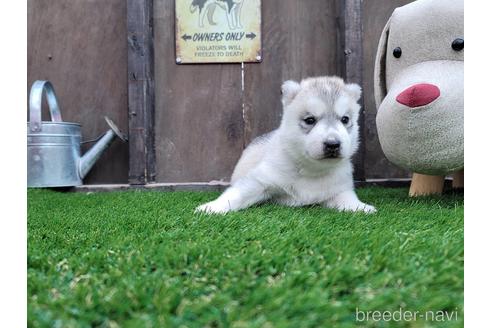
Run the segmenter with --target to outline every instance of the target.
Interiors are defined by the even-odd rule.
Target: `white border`
[[[0,130],[1,150],[0,170],[2,179],[0,188],[2,192],[1,199],[0,233],[2,266],[0,282],[1,300],[1,311],[0,322],[2,327],[27,327],[27,257],[26,160],[26,129],[27,93],[26,89],[27,79],[27,47],[26,43],[27,27],[27,1],[3,1],[1,5],[0,12],[3,13],[1,23],[2,46],[0,51],[1,75],[0,95],[2,100],[0,104],[3,120]]]
[[[492,73],[491,66],[492,50],[490,37],[492,16],[486,2],[468,1],[465,4],[465,36],[466,42],[465,55],[465,203],[465,322],[468,327],[483,327],[485,323],[491,321],[489,314],[491,302],[490,297],[492,290],[490,282],[492,275],[491,265],[492,215],[490,208],[492,204],[491,195],[491,182],[489,177],[492,167],[491,145],[492,119],[492,101],[488,96],[492,95]]]
[[[492,203],[489,177],[492,166],[489,148],[492,147],[492,139],[489,134],[492,129],[492,103],[488,96],[492,93],[491,44],[490,37],[492,16],[485,3],[468,1],[465,5],[466,46],[465,73],[465,159],[466,164],[465,181],[466,186],[465,199],[465,229],[466,233],[465,254],[465,322],[470,327],[479,327],[490,320],[488,314],[492,289],[489,280],[492,276],[491,264],[492,214],[488,207]],[[25,131],[27,96],[27,48],[26,44],[27,26],[26,18],[27,1],[7,1],[2,3],[0,11],[4,14],[0,24],[2,29],[2,49],[0,56],[2,67],[1,91],[2,99],[1,105],[4,119],[0,129],[1,151],[3,155],[1,160],[2,184],[0,231],[2,267],[0,289],[2,293],[0,322],[3,327],[25,327],[27,294],[26,277],[26,242],[27,238],[26,219],[26,151]]]

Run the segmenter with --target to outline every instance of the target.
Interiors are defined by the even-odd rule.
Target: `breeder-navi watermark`
[[[391,311],[385,310],[381,311],[377,310],[373,311],[361,311],[357,306],[355,314],[355,318],[357,322],[370,321],[415,321],[420,320],[441,322],[448,321],[458,321],[458,309],[451,311],[445,311],[441,310],[435,311],[419,311],[403,310],[401,307],[397,310]]]

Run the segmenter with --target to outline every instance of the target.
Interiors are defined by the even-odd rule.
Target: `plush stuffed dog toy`
[[[444,176],[462,170],[464,166],[464,133],[463,129],[464,91],[464,13],[463,0],[419,0],[395,10],[383,30],[378,47],[375,70],[375,96],[378,109],[376,120],[378,134],[383,151],[388,159],[396,165],[414,172],[410,194],[415,195],[439,193],[443,190]],[[455,186],[459,186],[458,178],[455,178]]]

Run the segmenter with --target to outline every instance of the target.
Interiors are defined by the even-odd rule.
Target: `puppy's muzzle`
[[[332,140],[324,142],[323,147],[325,158],[334,158],[339,157],[340,153],[340,148],[341,146],[340,141],[336,140]]]

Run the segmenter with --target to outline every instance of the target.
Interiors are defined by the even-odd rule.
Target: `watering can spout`
[[[116,136],[117,136],[124,141],[126,141],[126,138],[120,131],[117,127],[109,118],[105,117],[106,122],[112,128],[106,132],[91,148],[80,158],[79,163],[79,175],[82,180],[91,169],[102,154]]]

